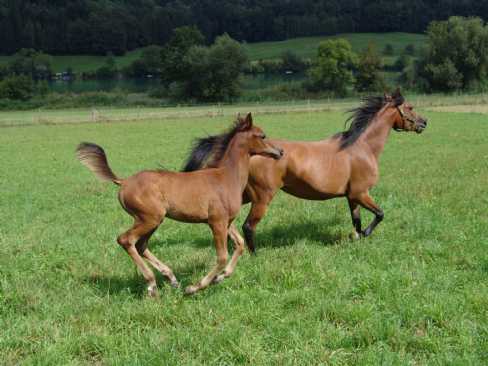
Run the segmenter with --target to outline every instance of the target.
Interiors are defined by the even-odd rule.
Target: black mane
[[[346,121],[346,126],[349,121],[350,123],[349,129],[336,135],[341,139],[340,148],[343,149],[353,144],[366,129],[375,116],[383,107],[387,102],[383,96],[369,96],[362,99],[362,104],[358,107],[350,110],[351,116]]]
[[[223,157],[231,141],[234,137],[241,127],[240,122],[236,121],[232,127],[227,131],[218,135],[209,135],[208,137],[200,138],[195,140],[191,149],[190,154],[182,170],[184,172],[189,172],[206,168],[216,167]]]

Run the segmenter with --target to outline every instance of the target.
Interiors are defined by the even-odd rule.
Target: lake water
[[[71,81],[55,80],[49,83],[50,90],[56,92],[63,93],[67,92],[78,93],[86,92],[123,90],[133,93],[142,93],[158,87],[160,84],[159,80],[155,78],[145,78],[141,79],[128,79],[106,80],[75,80]],[[290,75],[244,75],[243,86],[245,90],[257,90],[266,88],[278,84],[304,80],[304,74],[292,74]]]

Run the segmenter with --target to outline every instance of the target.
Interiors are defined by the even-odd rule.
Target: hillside
[[[376,44],[378,51],[382,51],[387,44],[393,45],[395,55],[399,55],[404,48],[409,44],[413,44],[416,49],[420,49],[424,44],[426,40],[426,36],[421,34],[403,33],[345,33],[331,36],[295,38],[284,41],[274,42],[263,42],[244,44],[245,47],[251,60],[267,59],[278,58],[285,50],[291,50],[300,56],[306,58],[312,58],[316,55],[318,44],[325,39],[334,38],[345,38],[351,43],[352,47],[355,52],[361,52],[370,41]]]
[[[399,55],[406,45],[413,44],[417,50],[421,48],[426,40],[426,36],[421,34],[401,33],[346,33],[332,36],[293,38],[285,41],[271,42],[243,43],[251,61],[262,59],[269,59],[278,58],[285,50],[290,50],[302,57],[307,58],[311,58],[315,57],[318,45],[322,41],[329,38],[346,38],[351,44],[355,52],[359,52],[366,46],[368,42],[374,42],[377,46],[378,51],[382,51],[386,44],[391,44],[394,48],[394,54]],[[105,59],[105,56],[77,55],[71,55],[67,56],[53,56],[52,60],[53,72],[61,72],[70,68],[75,72],[81,72],[94,71],[102,65]],[[141,48],[127,53],[123,56],[115,57],[116,61],[118,67],[125,67],[140,56]],[[12,56],[0,56],[0,65],[8,63]],[[391,58],[385,56],[385,62],[390,64]]]

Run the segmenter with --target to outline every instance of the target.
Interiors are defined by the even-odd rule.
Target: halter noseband
[[[400,106],[396,106],[396,108],[400,115],[405,125],[405,121],[407,121],[411,123],[413,126],[417,122],[408,116],[406,116],[402,109],[401,110]],[[401,132],[403,131],[407,131],[403,128],[393,127],[395,131]]]

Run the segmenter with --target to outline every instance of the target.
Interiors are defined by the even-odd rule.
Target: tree
[[[151,45],[143,49],[141,56],[141,60],[144,65],[145,69],[148,74],[160,74],[162,70],[163,66],[163,48],[155,45]]]
[[[114,79],[117,74],[117,69],[115,59],[113,55],[112,54],[108,54],[104,64],[99,68],[96,71],[96,75],[97,79]]]
[[[154,75],[161,75],[163,68],[164,70],[163,55],[163,48],[154,44],[143,49],[140,58],[135,60],[128,66],[123,70],[124,74],[129,77],[143,77],[149,74]]]
[[[369,91],[378,91],[384,89],[384,81],[381,72],[382,66],[383,68],[381,57],[379,56],[373,43],[369,43],[366,49],[361,53],[356,76],[355,89],[360,92]]]
[[[208,47],[200,46],[194,46],[190,48],[184,58],[184,63],[187,68],[182,90],[185,98],[193,98],[202,101],[226,101],[236,97],[241,93],[241,74],[244,67],[247,62],[247,57],[241,45],[226,34],[217,38],[212,46]]]
[[[411,57],[408,55],[404,53],[398,57],[395,62],[393,66],[393,69],[397,71],[401,71],[411,63]]]
[[[9,64],[9,69],[11,73],[18,75],[26,75],[35,80],[41,80],[50,79],[51,75],[51,57],[48,55],[41,52],[38,52],[32,49],[22,49],[14,55],[12,60]]]
[[[204,44],[204,37],[200,31],[195,26],[185,26],[174,29],[172,38],[170,40],[164,48],[162,52],[162,56],[164,61],[162,79],[168,83],[174,81],[178,81],[185,80],[186,78],[187,65],[182,61],[191,47]]]
[[[310,87],[313,91],[325,90],[329,90],[339,95],[343,96],[347,93],[347,88],[353,81],[352,71],[357,61],[357,57],[348,41],[344,39],[331,39],[321,42],[319,46],[317,58],[314,65],[309,71]]]
[[[421,57],[418,74],[426,80],[429,90],[440,91],[450,91],[460,89],[467,89],[475,85],[487,77],[488,63],[488,28],[480,18],[451,17],[446,21],[432,22],[427,31],[428,39],[428,46],[425,55]]]

